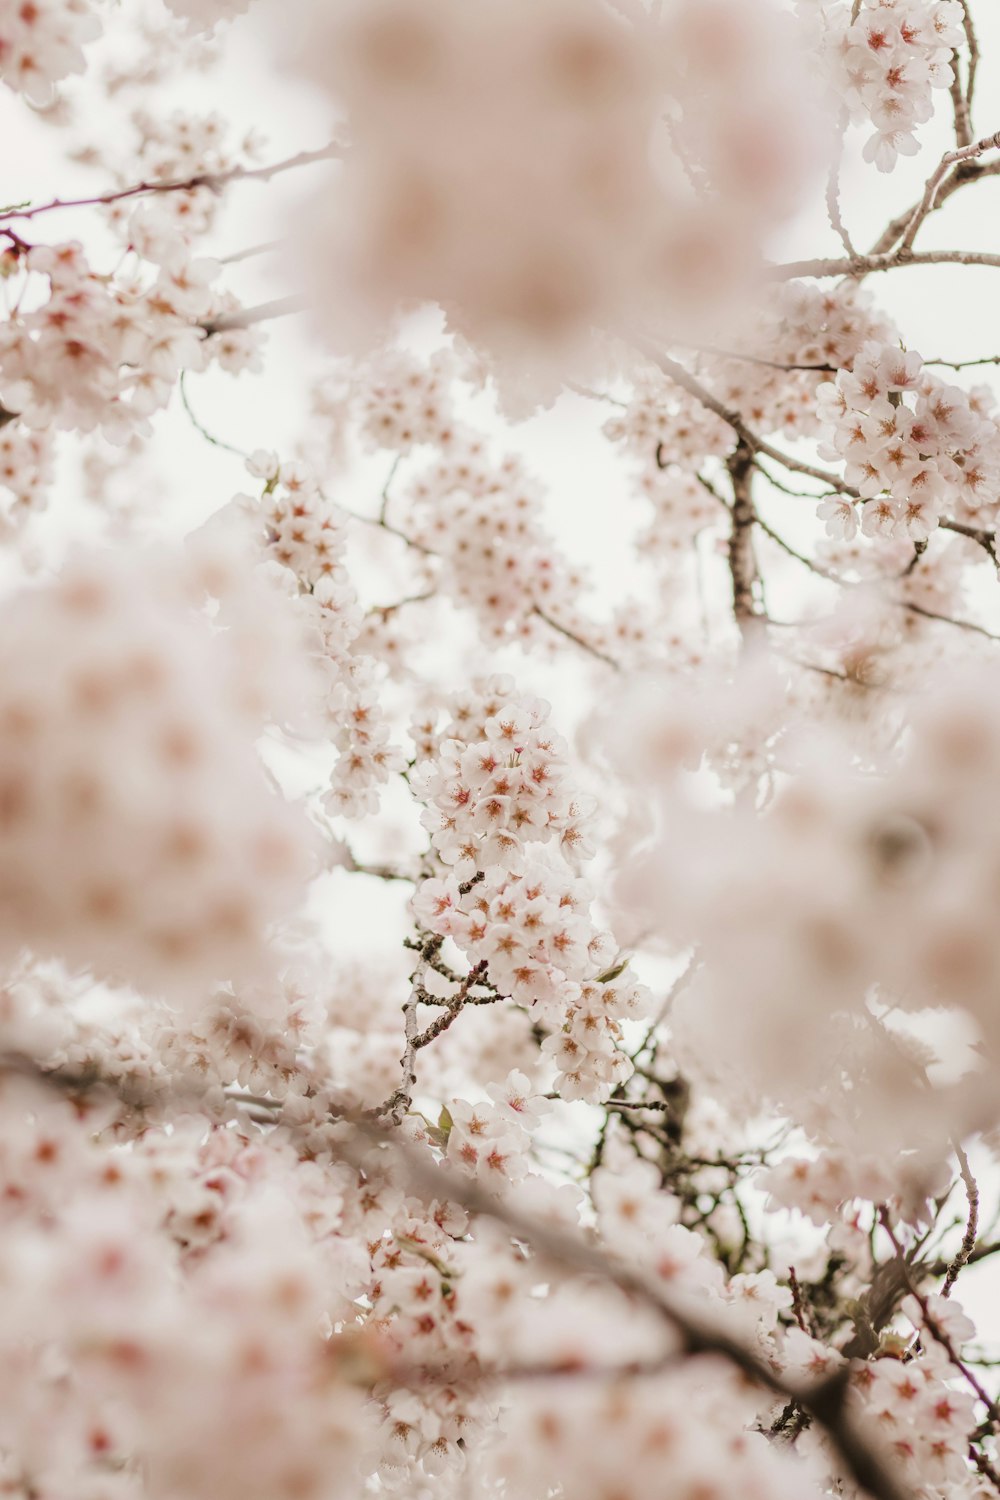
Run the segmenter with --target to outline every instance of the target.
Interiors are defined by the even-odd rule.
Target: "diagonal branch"
[[[938,166],[926,182],[923,196],[906,229],[895,253],[898,258],[908,253],[923,222],[933,209],[944,179],[951,168],[962,162],[976,159],[991,150],[1000,149],[1000,131],[973,143],[964,145],[959,149],[945,153]]]
[[[272,164],[258,168],[239,166],[218,173],[202,172],[183,178],[143,181],[129,187],[85,198],[73,199],[56,198],[34,206],[22,205],[0,212],[0,222],[32,219],[39,215],[66,208],[104,206],[135,197],[179,191],[192,191],[203,186],[216,193],[232,182],[249,180],[268,181],[280,173],[315,163],[340,158],[344,153],[339,145],[332,143],[318,150],[301,152]]]
[[[797,459],[775,448],[747,427],[740,414],[728,408],[680,364],[643,340],[642,344],[643,352],[672,380],[730,426],[745,447],[753,453],[760,453],[788,469],[805,474],[822,482],[838,492],[856,495],[855,491],[836,475]],[[661,444],[657,451],[657,463],[662,467]]]
[[[825,1430],[847,1473],[876,1500],[912,1500],[912,1493],[900,1481],[880,1450],[861,1429],[847,1403],[849,1371],[846,1365],[822,1380],[804,1385],[788,1381],[765,1359],[723,1330],[716,1321],[702,1320],[689,1301],[682,1303],[669,1296],[663,1287],[639,1269],[616,1260],[574,1232],[525,1212],[510,1200],[485,1189],[477,1181],[436,1162],[401,1139],[398,1132],[358,1120],[337,1134],[336,1149],[351,1165],[372,1169],[372,1146],[388,1147],[404,1167],[412,1188],[432,1199],[451,1201],[504,1225],[517,1239],[533,1247],[539,1255],[572,1272],[606,1281],[650,1308],[679,1337],[687,1355],[713,1355],[725,1359],[755,1384],[801,1407]]]

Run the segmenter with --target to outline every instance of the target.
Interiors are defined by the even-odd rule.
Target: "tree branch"
[[[759,576],[753,549],[753,528],[757,517],[752,497],[753,453],[742,440],[726,464],[733,487],[732,523],[728,549],[728,559],[733,595],[733,611],[744,641],[748,641],[753,631],[759,630],[761,621],[754,597],[754,588]]]
[[[848,1474],[876,1500],[913,1500],[911,1491],[899,1482],[894,1469],[857,1423],[846,1402],[849,1374],[846,1366],[818,1382],[802,1385],[785,1380],[768,1362],[713,1323],[701,1320],[690,1302],[677,1302],[642,1271],[617,1261],[579,1235],[525,1213],[513,1203],[431,1159],[383,1127],[362,1121],[354,1123],[352,1132],[337,1133],[336,1150],[352,1165],[371,1170],[373,1145],[389,1147],[402,1164],[414,1189],[432,1199],[456,1202],[470,1212],[494,1219],[547,1260],[584,1276],[598,1277],[650,1307],[680,1339],[687,1355],[717,1355],[730,1363],[752,1382],[801,1407],[824,1429]]]
[[[942,183],[950,168],[962,162],[978,158],[989,150],[1000,149],[1000,131],[973,143],[964,145],[959,149],[944,154],[938,166],[926,182],[923,196],[906,229],[895,253],[897,258],[908,253],[924,220],[933,209]]]
[[[258,168],[239,166],[217,173],[202,172],[183,178],[144,181],[129,187],[85,198],[73,199],[54,198],[44,203],[32,206],[23,205],[0,212],[0,222],[32,219],[39,215],[62,209],[108,205],[135,197],[179,191],[192,191],[203,186],[216,193],[232,182],[253,180],[266,181],[283,172],[318,162],[338,159],[344,154],[341,146],[332,143],[318,150],[301,152],[270,165]]]
[[[730,426],[745,446],[755,453],[761,453],[788,469],[805,474],[820,481],[839,493],[846,493],[856,497],[856,492],[833,474],[797,459],[775,448],[747,427],[740,414],[728,408],[680,364],[643,340],[642,348],[647,357],[660,368],[662,372]],[[661,458],[662,443],[657,450],[657,463],[664,468]]]

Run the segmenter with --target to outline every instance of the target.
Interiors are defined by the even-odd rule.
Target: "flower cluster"
[[[52,1491],[99,1493],[112,1469],[116,1495],[165,1497],[182,1491],[200,1497],[349,1495],[367,1433],[363,1395],[352,1387],[351,1360],[365,1357],[349,1336],[331,1341],[324,1327],[346,1307],[329,1292],[331,1217],[339,1229],[339,1204],[313,1229],[306,1166],[261,1148],[240,1131],[146,1125],[131,1151],[115,1144],[115,1134],[138,1135],[134,1124],[108,1108],[85,1112],[19,1080],[5,1080],[0,1106],[3,1129],[0,1182],[3,1205],[3,1444],[11,1478],[25,1472]],[[186,1236],[199,1196],[211,1220],[224,1222],[225,1234]],[[56,1408],[61,1416],[57,1442],[44,1416]],[[31,1264],[30,1293],[16,1271]],[[327,1203],[338,1184],[325,1174]],[[281,1171],[292,1196],[277,1186]]]
[[[658,788],[660,826],[670,826],[674,852],[657,843],[638,856],[622,880],[621,898],[676,948],[697,946],[703,966],[671,1009],[671,1047],[685,1073],[701,1076],[740,1112],[766,1094],[833,1156],[811,1168],[803,1184],[804,1204],[818,1191],[817,1207],[873,1188],[873,1160],[913,1202],[939,1185],[944,1127],[974,1129],[989,1112],[997,1018],[991,999],[1000,964],[990,896],[998,858],[980,811],[1000,758],[1000,726],[985,666],[957,671],[925,672],[911,698],[883,707],[869,739],[839,723],[796,725],[788,710],[785,735],[756,752],[778,782],[766,817],[758,818],[739,796],[732,807],[699,808],[682,771]],[[684,722],[679,702],[650,713],[647,748],[664,765],[666,751],[684,752]],[[917,1016],[946,1002],[962,1020],[964,1043],[956,1040],[948,1070],[940,1065],[950,1049],[923,1041]],[[733,689],[728,734],[753,732],[740,726]]]
[[[900,155],[913,156],[919,149],[915,128],[928,122],[933,114],[932,90],[951,85],[953,50],[964,42],[963,13],[959,0],[864,0],[860,7],[843,0],[820,0],[819,24],[837,91],[855,123],[875,126],[864,148],[864,158],[885,174],[893,169]]]
[[[751,368],[749,359],[710,357],[706,363],[707,384],[729,410],[739,411],[754,432],[791,438],[816,436],[820,426],[816,411],[816,394],[830,367],[849,372],[865,344],[874,341],[889,343],[895,336],[894,326],[870,296],[854,282],[847,281],[825,290],[795,282],[774,292],[759,315],[751,337],[742,342],[747,353],[770,362]]]
[[[728,1493],[732,1485],[749,1500],[799,1500],[808,1493],[798,1466],[785,1460],[759,1431],[739,1431],[739,1421],[723,1421],[720,1413],[741,1410],[752,1419],[735,1381],[709,1362],[698,1378],[675,1373],[628,1383],[585,1381],[566,1391],[556,1382],[534,1385],[530,1395],[520,1394],[506,1423],[508,1436],[498,1464],[514,1496],[527,1497],[543,1492],[534,1486],[562,1482],[581,1500],[604,1500],[608,1495],[635,1500],[654,1491],[665,1469],[670,1473],[670,1494],[678,1500],[695,1500]]]
[[[307,617],[316,637],[316,649],[325,687],[321,706],[331,742],[339,752],[325,802],[332,813],[349,817],[363,816],[377,808],[377,789],[407,764],[400,748],[390,743],[390,732],[379,702],[379,673],[375,660],[352,649],[363,622],[356,594],[345,567],[346,516],[323,497],[309,468],[300,462],[280,463],[275,455],[261,450],[249,459],[250,472],[266,481],[264,500],[269,553],[297,579]]]
[[[750,334],[735,338],[733,355],[707,354],[698,360],[698,380],[729,411],[737,412],[756,435],[815,436],[821,428],[816,408],[817,394],[831,367],[848,373],[863,347],[871,341],[889,342],[894,329],[868,295],[849,281],[828,292],[794,283],[773,293],[755,319]],[[646,475],[666,466],[694,471],[702,468],[707,458],[726,457],[736,445],[732,428],[700,401],[654,367],[644,362],[631,374],[629,395],[623,411],[604,423],[604,434],[641,460]]]
[[[424,361],[404,350],[390,347],[370,359],[362,370],[351,374],[350,387],[363,442],[374,449],[389,449],[401,455],[408,453],[415,445],[428,444],[439,452],[448,451],[459,435],[466,435],[454,412],[454,391],[460,365],[452,352],[443,349]]]
[[[388,1348],[395,1352],[400,1362],[444,1368],[452,1379],[429,1394],[404,1388],[384,1389],[379,1402],[379,1421],[368,1466],[377,1470],[382,1481],[395,1487],[424,1476],[439,1480],[465,1468],[465,1447],[482,1433],[492,1408],[463,1377],[473,1376],[477,1367],[475,1329],[462,1312],[453,1287],[454,1263],[461,1253],[459,1238],[468,1229],[468,1217],[450,1205],[438,1204],[434,1216],[407,1202],[392,1217],[391,1232],[374,1247],[370,1293],[373,1313]]]
[[[511,679],[497,678],[483,684],[477,696],[452,701],[453,721],[440,739],[431,725],[420,727],[414,787],[428,804],[424,819],[439,859],[453,870],[449,878],[425,880],[414,897],[413,910],[426,929],[452,938],[475,966],[485,962],[490,983],[556,1027],[543,1046],[559,1071],[559,1090],[565,1098],[603,1098],[632,1071],[619,1046],[622,1021],[641,1017],[648,1005],[648,992],[626,976],[609,976],[615,953],[612,936],[594,926],[589,910],[591,891],[573,872],[579,860],[590,856],[589,808],[569,782],[564,743],[547,728],[548,704],[517,696]]]
[[[0,327],[0,402],[32,428],[55,426],[88,432],[98,428],[113,441],[123,443],[135,430],[143,430],[149,416],[167,404],[180,371],[203,368],[225,333],[206,338],[206,328],[220,307],[211,285],[219,267],[209,261],[190,261],[159,273],[150,283],[137,279],[111,280],[92,271],[79,243],[31,248],[24,259],[29,279],[36,274],[47,278],[49,293],[39,306],[23,311]]]
[[[1000,508],[1000,427],[992,412],[994,399],[987,387],[968,392],[944,383],[923,369],[920,356],[891,345],[866,343],[852,368],[820,388],[818,410],[829,434],[822,455],[845,463],[845,481],[862,496],[861,529],[865,535],[925,542],[943,516],[993,525]],[[830,537],[851,539],[859,525],[855,505],[846,497],[837,496],[822,502],[818,510]]]
[[[922,1335],[920,1357],[905,1360],[889,1357],[854,1367],[851,1386],[859,1394],[864,1421],[871,1423],[911,1484],[931,1484],[939,1488],[963,1483],[970,1436],[975,1424],[975,1396],[954,1386],[954,1368],[948,1355],[927,1328],[927,1317],[915,1297],[905,1298],[901,1309]],[[958,1347],[975,1333],[974,1326],[957,1304],[936,1296],[925,1299],[931,1322]]]
[[[136,140],[127,155],[127,167],[118,166],[116,175],[122,189],[132,185],[137,175],[144,181],[165,183],[214,178],[247,163],[258,153],[259,138],[250,130],[235,147],[228,142],[229,129],[225,120],[215,112],[199,115],[176,110],[163,118],[146,109],[136,109],[131,120]],[[170,270],[181,270],[189,259],[192,241],[210,231],[216,219],[220,199],[208,181],[195,186],[147,195],[137,202],[128,197],[108,205],[108,219],[125,244],[152,263]]]
[[[707,457],[722,457],[733,449],[735,440],[732,431],[724,421],[656,369],[644,366],[634,374],[629,400],[623,412],[608,419],[602,428],[609,441],[619,443],[649,466],[666,462],[687,469],[698,469]]]
[[[23,94],[36,106],[50,103],[55,85],[70,75],[82,73],[85,67],[84,46],[101,34],[93,0],[0,0],[0,81]]]
[[[533,1097],[529,1080],[521,1072],[513,1071],[502,1085],[489,1085],[487,1091],[490,1102],[473,1106],[462,1100],[451,1100],[448,1107],[447,1157],[460,1169],[499,1189],[524,1177],[528,1169],[527,1156],[532,1129],[549,1105]]]
[[[517,457],[510,454],[498,463],[491,462],[481,441],[470,436],[419,474],[408,490],[415,524],[410,527],[412,538],[442,559],[440,587],[449,597],[478,615],[484,637],[494,644],[515,638],[526,644],[550,632],[539,612],[570,628],[588,632],[574,603],[583,579],[570,569],[539,520],[540,488]]]
[[[451,701],[452,722],[439,738],[431,726],[418,726],[418,764],[411,781],[427,808],[421,819],[430,832],[436,853],[460,882],[495,868],[517,873],[525,867],[526,845],[553,843],[572,858],[592,854],[588,825],[592,806],[578,796],[571,782],[566,743],[548,725],[549,705],[541,700],[518,696],[511,678],[498,677],[477,686],[476,692]]]

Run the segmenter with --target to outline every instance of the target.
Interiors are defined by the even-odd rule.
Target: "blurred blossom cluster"
[[[69,75],[82,73],[86,66],[84,46],[100,35],[99,9],[94,0],[4,0],[0,10],[0,82],[22,93],[34,104],[47,104],[52,98],[54,86]]]
[[[254,752],[254,739],[291,689],[290,670],[308,682],[293,623],[282,619],[280,597],[235,569],[237,559],[204,552],[193,564],[164,566],[140,555],[98,554],[70,565],[54,583],[22,591],[5,603],[0,691],[0,871],[3,947],[10,958],[25,944],[115,978],[174,990],[252,968],[262,957],[267,926],[293,908],[308,875],[312,857],[308,824],[291,813],[269,790]],[[228,629],[218,634],[199,612],[206,586],[223,591]]]
[[[750,8],[731,0],[677,0],[630,24],[599,0],[481,0],[417,7],[409,0],[341,1],[303,12],[305,35],[295,61],[344,110],[351,146],[308,237],[313,279],[320,283],[334,339],[365,342],[409,306],[429,301],[444,307],[451,328],[515,368],[526,359],[554,375],[586,357],[593,334],[703,324],[751,275],[760,236],[793,207],[818,160],[819,126],[804,85],[792,26],[768,3]]]

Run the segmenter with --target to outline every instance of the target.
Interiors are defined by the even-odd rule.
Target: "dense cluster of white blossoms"
[[[30,428],[56,427],[87,432],[98,429],[113,442],[124,442],[170,399],[180,372],[203,369],[213,357],[235,373],[253,361],[254,337],[249,331],[211,333],[212,320],[227,308],[211,286],[220,268],[210,260],[189,260],[153,275],[123,273],[115,279],[94,271],[77,241],[35,247],[25,253],[20,274],[29,284],[20,290],[26,305],[0,327],[0,403]],[[32,294],[40,277],[48,284],[39,303]]]
[[[622,1020],[640,1020],[648,1013],[652,996],[617,964],[614,939],[592,923],[589,887],[575,874],[578,863],[594,854],[591,830],[592,804],[575,790],[567,774],[566,745],[548,726],[548,704],[517,695],[512,679],[496,678],[450,704],[452,720],[441,732],[431,723],[418,725],[417,764],[411,780],[417,795],[428,804],[423,819],[439,859],[452,870],[448,877],[425,880],[414,895],[413,910],[422,926],[453,941],[498,990],[531,1009],[536,1021],[550,1030],[541,1047],[558,1068],[557,1088],[563,1098],[604,1099],[631,1074],[632,1065],[620,1045]]]
[[[951,86],[953,52],[966,41],[961,0],[861,0],[860,6],[844,0],[797,0],[817,32],[834,87],[853,121],[875,127],[865,143],[864,158],[885,174],[892,171],[900,155],[912,156],[920,149],[915,130],[929,121],[934,111],[932,90]]]
[[[997,135],[975,138],[975,0],[338,0],[289,8],[231,0],[0,0],[0,80],[25,131],[72,134],[71,169],[103,174],[76,197],[61,179],[0,193],[0,1399],[0,1492],[16,1500],[570,1500],[995,1500],[1000,1490],[999,1355],[984,1306],[1000,1245],[1000,989],[997,676],[1000,431],[991,390],[960,373],[999,357],[977,347],[924,363],[923,309],[880,297],[895,266],[995,268],[992,250],[920,252],[923,221],[996,170]],[[848,183],[912,153],[937,101],[950,104],[955,146],[865,256],[852,249]],[[804,205],[841,239],[842,256],[784,264],[764,261]],[[298,116],[270,54],[335,122],[336,138],[264,150]],[[261,377],[248,400],[210,411],[225,381],[183,382],[212,365]],[[288,321],[266,364],[261,326],[306,307],[309,338]],[[264,76],[251,121],[219,112]]]
[[[818,435],[824,412],[817,402],[831,367],[848,372],[867,343],[891,339],[893,325],[865,292],[848,282],[826,293],[797,283],[776,290],[760,312],[744,351],[738,347],[731,358],[711,352],[698,358],[698,374],[705,387],[727,410],[738,411],[758,435],[779,434],[788,439]],[[660,370],[644,361],[635,372],[625,409],[605,422],[604,433],[641,461],[644,472],[658,485],[662,469],[696,471],[709,459],[729,456],[738,439],[725,420]]]
[[[919,355],[891,345],[868,343],[851,366],[819,390],[819,414],[827,426],[828,442],[819,450],[823,456],[845,464],[845,480],[862,498],[860,526],[866,536],[901,536],[924,543],[943,516],[994,527],[1000,505],[1000,426],[994,413],[995,399],[989,387],[980,386],[969,392],[941,381],[924,369]],[[819,506],[828,534],[836,538],[852,538],[858,527],[857,509],[846,497],[826,500]]]
[[[324,499],[306,465],[297,463],[279,465],[275,456],[259,452],[250,461],[251,470],[266,481],[267,543],[277,560],[295,576],[306,601],[307,617],[316,635],[316,656],[324,683],[324,718],[328,739],[339,751],[325,802],[331,813],[356,817],[377,810],[377,789],[406,766],[401,748],[390,743],[390,731],[379,705],[380,674],[375,660],[354,648],[363,618],[344,561],[346,516]]]

